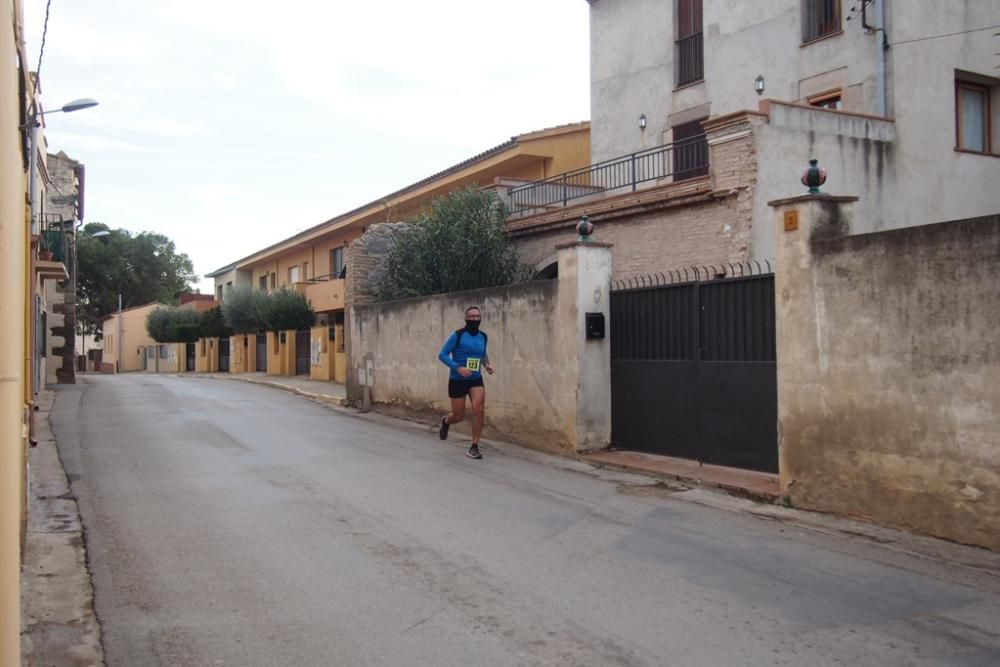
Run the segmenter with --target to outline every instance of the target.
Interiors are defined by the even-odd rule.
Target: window
[[[224,286],[220,285],[216,287],[216,300],[220,302],[223,300],[223,287]]]
[[[682,180],[708,174],[708,148],[706,134],[701,125],[701,120],[690,121],[673,127],[674,163],[674,180]]]
[[[989,90],[987,86],[972,83],[964,81],[956,81],[957,148],[961,149],[980,152],[991,152]]]
[[[225,284],[225,293],[228,294],[232,289],[233,285],[234,284],[230,281]]]
[[[259,278],[258,284],[260,290],[265,291],[267,290],[267,275],[265,274]]]
[[[802,42],[809,42],[834,33],[840,32],[841,28],[840,11],[840,0],[802,0],[802,18],[803,31]]]
[[[676,76],[677,86],[683,86],[703,79],[703,67],[704,63],[702,30],[703,14],[702,0],[677,0],[677,34],[676,47],[677,69]]]
[[[294,284],[299,282],[299,268],[297,265],[289,268],[288,271],[288,280],[290,284]]]
[[[344,268],[343,259],[343,247],[339,247],[331,250],[330,253],[330,258],[331,274],[333,278],[339,278]]]
[[[274,290],[277,286],[277,274],[275,273],[270,273],[270,289]]]
[[[842,109],[842,100],[841,93],[838,89],[837,91],[826,93],[808,98],[808,104],[815,107],[833,110],[838,110]]]
[[[305,282],[309,280],[309,262],[303,262],[302,267],[302,278]]]

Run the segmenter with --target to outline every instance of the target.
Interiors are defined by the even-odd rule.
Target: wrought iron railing
[[[569,201],[630,187],[634,192],[640,184],[670,177],[676,181],[706,174],[708,169],[708,154],[706,137],[701,135],[662,146],[634,153],[548,178],[543,180],[508,188],[509,207],[511,214],[554,205],[566,206]]]
[[[704,79],[704,65],[703,34],[699,32],[676,41],[677,51],[677,86],[682,86]]]

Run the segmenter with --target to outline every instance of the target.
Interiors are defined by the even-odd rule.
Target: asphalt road
[[[820,533],[690,501],[687,493],[665,493],[487,448],[483,462],[464,458],[462,441],[439,442],[434,430],[332,409],[274,389],[243,383],[145,375],[85,377],[80,385],[59,387],[52,421],[64,464],[80,504],[107,662],[111,666],[174,665],[881,665],[1000,665],[1000,580],[996,576],[887,549],[878,544]]]

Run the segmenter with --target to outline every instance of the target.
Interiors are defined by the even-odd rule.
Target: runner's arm
[[[453,370],[457,370],[459,368],[459,364],[451,357],[451,350],[454,349],[456,341],[456,334],[452,333],[446,341],[440,351],[438,356],[441,362]]]

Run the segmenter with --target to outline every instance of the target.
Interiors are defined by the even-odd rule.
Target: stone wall
[[[777,202],[776,269],[780,466],[782,489],[794,506],[862,517],[962,542],[1000,550],[1000,394],[1000,356],[996,342],[1000,318],[1000,216],[854,235],[853,203],[814,197]]]
[[[406,227],[408,223],[381,223],[370,226],[363,235],[348,246],[347,251],[346,304],[372,303],[375,297],[384,272],[384,261],[392,247],[394,238]]]

